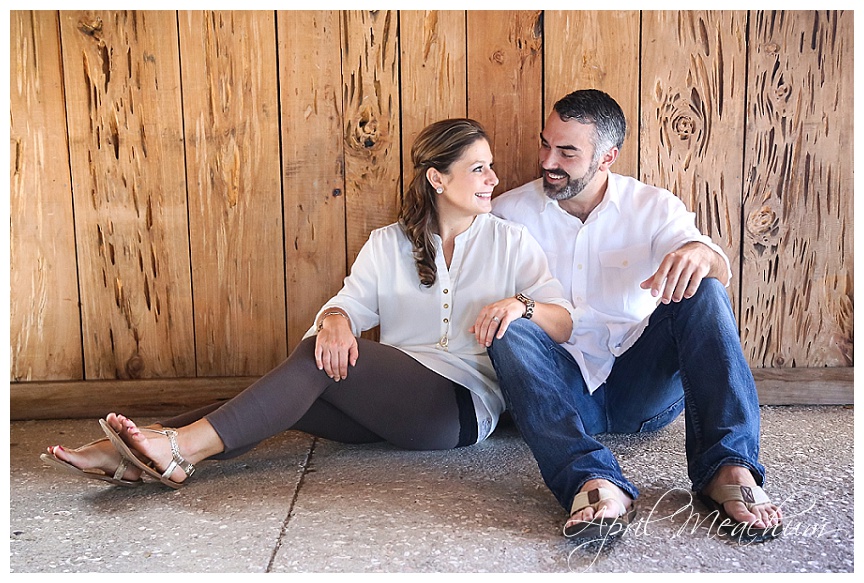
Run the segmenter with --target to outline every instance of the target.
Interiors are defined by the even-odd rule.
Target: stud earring
[[[436,189],[436,193],[438,194],[442,194],[443,192],[443,188],[441,187],[437,187]]]

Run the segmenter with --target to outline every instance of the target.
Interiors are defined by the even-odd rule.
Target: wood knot
[[[696,123],[690,116],[684,115],[678,115],[672,121],[672,127],[682,140],[687,140],[696,133]]]
[[[136,379],[141,377],[146,367],[144,360],[139,354],[134,354],[127,362],[125,366],[126,373],[129,378]]]
[[[78,30],[84,34],[92,37],[93,36],[102,31],[103,23],[101,19],[97,17],[97,19],[91,23],[82,21],[79,21],[78,26]]]
[[[358,146],[367,149],[372,149],[378,144],[380,137],[379,123],[371,111],[367,110],[360,113],[360,118],[355,126],[351,136],[351,141]]]
[[[503,64],[505,61],[505,56],[503,51],[501,50],[496,50],[492,55],[491,60],[496,63],[499,64]]]
[[[766,239],[775,237],[779,231],[779,219],[775,211],[767,205],[763,205],[762,207],[752,212],[748,218],[747,223],[748,232],[753,236],[759,239]]]
[[[784,101],[788,101],[789,97],[792,93],[792,89],[790,84],[782,82],[774,90],[774,95],[777,100]]]
[[[772,55],[776,55],[779,54],[780,48],[778,44],[773,42],[771,43],[767,43],[764,47],[765,52]]]

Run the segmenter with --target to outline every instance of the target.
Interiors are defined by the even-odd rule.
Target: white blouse
[[[492,432],[505,405],[487,350],[469,331],[482,307],[521,292],[540,302],[560,305],[572,312],[572,306],[564,299],[561,284],[551,276],[543,250],[524,226],[501,219],[490,214],[481,214],[466,231],[456,237],[451,265],[448,269],[444,258],[441,239],[436,235],[436,282],[428,288],[420,283],[411,243],[397,223],[373,231],[358,255],[341,290],[320,309],[316,318],[327,309],[339,307],[350,316],[352,330],[355,336],[380,324],[380,342],[398,348],[435,372],[465,387],[472,392],[478,415],[478,442]],[[307,337],[315,334],[314,326],[306,333]]]
[[[683,202],[669,191],[645,184],[632,178],[610,173],[605,198],[584,222],[564,210],[544,193],[541,178],[501,195],[493,201],[493,211],[496,215],[525,224],[545,251],[553,274],[561,281],[566,295],[574,307],[574,327],[570,340],[563,345],[578,363],[590,393],[602,385],[610,373],[616,357],[624,353],[641,335],[658,303],[648,290],[641,289],[639,284],[656,271],[665,255],[690,241],[701,241],[724,258],[730,279],[729,262],[721,248],[695,227],[695,214],[688,211]]]

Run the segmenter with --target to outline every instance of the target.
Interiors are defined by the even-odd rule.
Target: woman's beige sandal
[[[129,466],[129,459],[121,453],[121,459],[112,476],[101,469],[97,468],[89,468],[81,469],[57,457],[53,454],[44,453],[39,456],[42,461],[57,468],[87,479],[94,479],[107,482],[114,485],[130,488],[140,486],[144,481],[140,478],[133,480],[126,480],[121,478]],[[107,440],[106,438],[102,438],[70,451],[79,452],[85,448]]]
[[[141,461],[116,432],[104,419],[100,419],[100,424],[107,437],[122,456],[125,456],[148,475],[160,481],[171,488],[178,489],[185,485],[185,481],[179,482],[171,479],[170,477],[174,470],[178,468],[185,472],[187,479],[192,476],[195,470],[194,466],[183,458],[180,453],[176,438],[177,434],[176,430],[168,428],[160,430],[143,428],[139,430],[158,434],[168,437],[172,452],[172,460],[162,473]]]
[[[564,535],[569,539],[581,542],[592,540],[610,540],[622,536],[636,516],[635,501],[629,510],[617,517],[606,517],[596,518],[590,521],[580,521],[569,525],[565,524]],[[618,501],[614,491],[606,488],[596,488],[585,492],[581,492],[575,496],[571,508],[570,517],[585,508],[592,507],[597,511],[604,502],[610,500]]]
[[[782,522],[774,526],[765,528],[756,528],[745,522],[740,522],[728,515],[723,505],[727,502],[734,501],[742,502],[749,512],[757,505],[770,504],[770,499],[761,487],[757,486],[733,485],[717,485],[710,491],[705,491],[698,493],[698,498],[709,508],[717,512],[720,520],[718,531],[741,542],[763,542],[780,536],[783,530]]]

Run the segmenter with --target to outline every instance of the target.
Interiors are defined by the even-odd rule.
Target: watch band
[[[535,305],[535,301],[531,298],[521,293],[520,293],[515,296],[517,300],[518,300],[524,304],[526,308],[526,310],[522,317],[530,320],[532,318]]]

